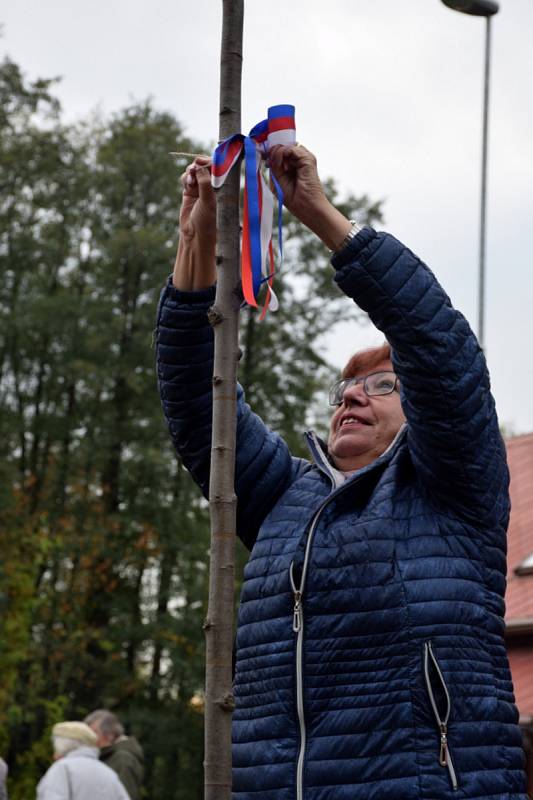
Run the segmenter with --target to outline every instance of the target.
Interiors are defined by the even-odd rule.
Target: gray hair
[[[124,728],[115,714],[105,709],[98,709],[87,715],[83,721],[88,725],[92,726],[96,726],[102,735],[107,736],[115,740],[124,734]]]
[[[55,735],[52,735],[53,750],[55,755],[63,757],[74,750],[84,746],[84,743],[78,740]]]

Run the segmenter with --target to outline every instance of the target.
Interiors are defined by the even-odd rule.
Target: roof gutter
[[[506,638],[512,638],[527,635],[533,635],[533,617],[528,617],[524,618],[516,618],[507,620],[505,624],[505,634]]]

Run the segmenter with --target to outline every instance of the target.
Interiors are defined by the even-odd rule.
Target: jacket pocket
[[[442,672],[432,648],[431,642],[424,642],[424,674],[428,695],[440,736],[440,745],[439,762],[442,767],[447,767],[453,790],[459,789],[458,782],[449,747],[448,736],[448,723],[451,711],[451,699]]]

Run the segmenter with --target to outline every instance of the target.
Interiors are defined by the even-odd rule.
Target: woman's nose
[[[356,403],[359,405],[364,405],[368,404],[369,400],[361,381],[346,388],[343,395],[343,400],[345,404]]]

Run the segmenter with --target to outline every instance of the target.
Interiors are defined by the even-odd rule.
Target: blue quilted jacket
[[[309,434],[310,460],[292,458],[284,441],[264,425],[238,394],[237,482],[239,535],[251,550],[242,592],[237,637],[233,763],[235,800],[443,800],[447,798],[526,800],[521,737],[503,635],[506,537],[509,509],[507,467],[483,354],[465,319],[457,312],[429,269],[394,237],[365,228],[333,262],[339,287],[365,310],[391,343],[407,423],[387,452],[339,486],[323,445]],[[211,414],[212,333],[205,316],[214,292],[181,292],[169,285],[163,292],[158,313],[158,375],[163,406],[177,452],[207,495]]]

